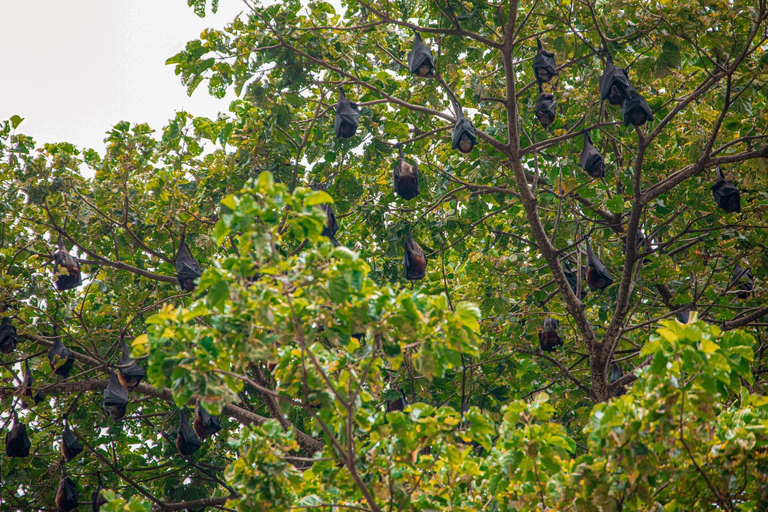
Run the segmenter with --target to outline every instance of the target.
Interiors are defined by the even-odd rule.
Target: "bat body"
[[[119,421],[125,416],[129,399],[128,391],[121,385],[119,380],[115,373],[110,373],[109,383],[104,391],[104,396],[103,405],[105,409],[110,415],[114,421]]]
[[[219,418],[210,414],[202,407],[200,403],[198,402],[193,423],[193,428],[198,437],[202,440],[212,436],[221,430],[221,424]]]
[[[612,284],[614,279],[605,266],[597,257],[593,251],[589,242],[589,238],[586,241],[588,264],[588,268],[586,276],[587,283],[592,291],[604,289]]]
[[[695,306],[691,303],[684,305],[681,309],[676,312],[676,318],[680,323],[687,324],[690,319],[690,313],[695,310]]]
[[[409,232],[406,242],[403,263],[406,279],[411,280],[419,280],[424,278],[426,273],[427,259],[426,255],[419,245],[414,240]]]
[[[614,361],[611,366],[611,374],[609,378],[609,383],[613,383],[623,376],[623,371],[619,365]],[[626,389],[622,386],[616,392],[616,397],[621,396],[626,393]]]
[[[404,392],[401,387],[399,390],[402,396],[400,398],[387,402],[386,412],[403,411],[408,404],[406,396]]]
[[[129,391],[133,390],[142,380],[146,378],[146,373],[143,368],[136,363],[130,356],[128,347],[123,339],[122,346],[122,354],[118,361],[119,368],[117,377],[121,385]]]
[[[55,281],[56,287],[59,291],[64,291],[79,287],[82,283],[79,262],[77,259],[70,255],[60,241],[58,249],[54,254],[55,271],[57,276]]]
[[[83,451],[83,447],[79,442],[73,431],[71,430],[68,422],[66,422],[62,435],[61,446],[61,452],[65,459],[69,461],[76,457]]]
[[[631,124],[635,126],[641,126],[650,120],[654,119],[650,107],[645,99],[635,90],[631,89],[628,97],[622,105],[621,110],[624,126]]]
[[[13,325],[9,317],[4,317],[0,323],[0,352],[7,354],[13,353],[18,343],[18,337],[16,329]]]
[[[726,179],[719,166],[717,168],[717,181],[711,188],[714,199],[718,207],[729,213],[740,213],[741,209],[740,202],[740,194],[739,190],[731,180]]]
[[[559,325],[559,320],[550,317],[546,317],[543,322],[542,326],[538,333],[540,346],[541,350],[547,352],[554,352],[558,346],[562,346],[563,342],[558,333]]]
[[[68,378],[74,363],[74,356],[68,348],[64,346],[60,336],[57,336],[52,347],[48,350],[48,357],[51,368],[54,374],[64,379]]]
[[[536,104],[536,116],[543,127],[547,128],[554,123],[556,116],[556,103],[553,94],[547,93],[541,91]]]
[[[570,268],[567,262],[565,260],[562,265],[562,268],[569,286],[572,290],[575,295],[579,296],[577,292],[578,286],[578,276]],[[582,288],[580,294],[580,299],[583,299],[586,295],[586,291]]]
[[[533,60],[533,68],[536,78],[539,83],[543,83],[550,82],[553,77],[558,74],[554,53],[543,49],[542,45],[539,39],[537,37],[537,52]]]
[[[416,76],[424,78],[434,75],[434,61],[430,50],[423,42],[419,33],[416,32],[413,46],[411,51],[408,55],[407,60],[410,72]]]
[[[26,458],[29,454],[31,446],[31,442],[28,436],[26,425],[20,422],[17,414],[14,409],[13,414],[13,420],[11,428],[5,435],[5,449],[7,457],[16,458]]]
[[[30,369],[28,360],[25,360],[24,364],[25,366],[25,371],[23,380],[21,385],[22,389],[21,395],[24,396],[29,397],[33,396],[32,391],[33,386],[34,382],[32,374]]]
[[[731,288],[734,288],[738,290],[737,297],[743,300],[748,299],[754,288],[754,277],[748,269],[744,269],[738,264],[736,264],[731,277]]]
[[[335,212],[330,204],[322,204],[318,206],[325,212],[327,219],[321,234],[329,239],[335,247],[340,245],[335,236],[339,229],[339,225],[335,216]]]
[[[477,143],[476,131],[470,120],[464,117],[461,106],[456,103],[455,104],[457,115],[457,120],[452,137],[452,149],[456,149],[465,154],[470,153]]]
[[[342,88],[339,86],[340,94],[339,100],[336,106],[334,127],[337,138],[349,138],[355,135],[358,126],[360,114],[359,109],[357,104],[348,100]]]
[[[404,199],[409,200],[420,194],[419,185],[419,172],[417,166],[409,164],[405,159],[400,149],[400,157],[399,162],[395,165],[393,173],[393,181],[394,191]]]
[[[101,506],[106,504],[107,502],[106,498],[100,493],[103,488],[102,479],[101,481],[100,473],[97,472],[98,484],[97,490],[92,493],[91,498],[91,512],[100,512]]]
[[[185,242],[185,236],[182,235],[178,254],[175,262],[175,266],[177,274],[177,278],[180,288],[185,291],[193,291],[196,287],[195,280],[201,277],[201,269],[199,264],[191,255],[188,247]]]
[[[606,66],[603,74],[599,80],[600,93],[602,100],[608,100],[610,104],[617,105],[623,104],[625,100],[629,99],[629,92],[632,88],[628,78],[628,73],[627,69],[619,68],[615,66],[610,55],[608,55]]]
[[[62,475],[56,491],[55,500],[58,510],[58,512],[70,512],[76,510],[78,506],[78,493],[76,485],[66,474],[65,468],[62,464]]]
[[[583,150],[580,156],[580,166],[586,171],[588,175],[594,178],[603,178],[605,175],[604,162],[604,158],[594,146],[588,131],[584,133],[584,139]]]
[[[176,446],[179,453],[185,458],[193,454],[200,448],[202,444],[196,433],[189,424],[183,410],[180,413],[180,421],[176,441]]]

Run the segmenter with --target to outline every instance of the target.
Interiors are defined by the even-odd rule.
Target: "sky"
[[[220,0],[219,13],[201,18],[196,16],[185,0],[27,0],[15,1],[0,1],[0,62],[3,68],[0,78],[0,121],[17,114],[25,119],[17,131],[33,136],[38,145],[49,142],[70,142],[81,148],[89,147],[103,153],[105,133],[119,121],[146,122],[158,132],[178,110],[186,110],[194,115],[212,117],[227,110],[233,94],[221,100],[209,96],[204,82],[190,98],[172,67],[165,64],[166,59],[183,49],[187,41],[197,38],[204,28],[222,28],[247,7],[240,0]]]

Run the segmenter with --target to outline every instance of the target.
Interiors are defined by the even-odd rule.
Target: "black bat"
[[[7,354],[11,354],[15,349],[18,343],[18,337],[16,329],[12,322],[10,317],[4,317],[0,323],[0,352]]]
[[[619,365],[613,360],[611,367],[611,374],[609,378],[609,383],[613,383],[623,376],[623,371]],[[622,386],[616,392],[616,397],[621,396],[626,393],[626,389]]]
[[[5,452],[8,457],[17,458],[26,458],[29,454],[31,446],[31,442],[28,436],[26,425],[19,421],[18,414],[13,409],[13,420],[11,428],[5,435]]]
[[[690,318],[691,312],[696,310],[694,305],[691,303],[683,305],[683,307],[676,312],[676,318],[680,323],[687,324]]]
[[[401,146],[398,144],[399,159],[398,163],[394,166],[393,181],[394,191],[404,199],[409,200],[420,194],[419,185],[419,171],[417,166],[409,164],[405,159]]]
[[[55,282],[56,288],[60,291],[66,291],[78,287],[82,284],[80,268],[78,259],[71,256],[64,246],[60,236],[57,250],[54,254],[54,265],[56,277]]]
[[[68,378],[74,363],[74,355],[63,343],[60,336],[57,336],[52,347],[48,350],[48,357],[51,368],[54,374],[64,379]],[[56,331],[54,329],[54,336],[56,335]]]
[[[386,412],[403,411],[408,404],[408,402],[404,390],[401,388],[399,388],[399,392],[401,393],[401,397],[391,401],[387,401]]]
[[[139,383],[147,377],[145,370],[134,361],[130,356],[129,348],[128,347],[124,340],[122,340],[122,354],[118,361],[118,379],[121,385],[126,389],[130,391],[139,385]]]
[[[34,382],[32,374],[29,365],[28,359],[24,361],[25,369],[23,380],[21,386],[21,396],[30,397],[32,396],[32,390]],[[23,407],[26,408],[26,406]]]
[[[114,421],[119,421],[125,416],[129,399],[128,391],[121,385],[119,380],[115,373],[110,372],[109,382],[104,391],[104,396],[103,405],[105,409],[110,415]]]
[[[432,54],[430,50],[423,42],[419,33],[414,31],[415,37],[412,49],[407,58],[409,71],[416,76],[421,77],[434,76],[434,62]]]
[[[360,114],[359,109],[357,104],[348,100],[344,92],[343,88],[339,85],[340,96],[335,111],[335,133],[338,138],[349,138],[355,135],[358,126]]]
[[[339,225],[334,212],[332,205],[326,203],[319,205],[320,209],[326,214],[327,219],[321,234],[329,239],[335,247],[340,245],[335,236],[339,229]]]
[[[739,299],[748,299],[754,288],[755,278],[748,269],[744,269],[739,264],[735,264],[731,278],[731,287],[740,291],[736,294]]]
[[[91,500],[91,512],[100,512],[101,506],[106,504],[107,502],[106,498],[101,494],[101,490],[103,489],[103,485],[101,477],[99,472],[97,472],[98,485],[97,490],[92,493]]]
[[[577,289],[579,280],[576,274],[570,268],[570,266],[566,259],[564,260],[562,266],[563,271],[565,275],[567,281],[574,294],[578,296]],[[582,287],[580,295],[580,299],[582,299],[586,296],[586,292]]]
[[[199,401],[198,401],[193,422],[193,429],[201,440],[210,437],[220,431],[222,427],[218,416],[212,415],[202,407]]]
[[[62,475],[56,491],[55,500],[59,512],[70,512],[76,510],[78,506],[78,493],[76,484],[66,475],[66,467],[62,464],[61,469]]]
[[[458,103],[454,102],[456,110],[457,121],[454,128],[452,139],[452,149],[456,149],[465,154],[470,153],[477,143],[476,131],[470,120],[464,117],[463,114],[462,108]]]
[[[612,284],[614,280],[606,267],[597,257],[593,251],[589,242],[588,237],[586,240],[586,246],[588,263],[588,267],[586,279],[589,286],[592,291],[605,289]]]
[[[538,333],[539,341],[541,350],[547,352],[554,352],[558,346],[562,346],[563,342],[558,333],[559,325],[559,320],[550,317],[546,317],[543,322],[542,326]]]
[[[83,447],[78,441],[76,436],[70,427],[67,419],[65,417],[65,427],[62,433],[61,447],[60,450],[67,462],[78,456],[83,451]]]
[[[588,131],[587,130],[584,134],[583,150],[580,156],[580,166],[586,171],[588,175],[594,178],[603,178],[605,175],[605,165],[604,158],[594,146]]]
[[[622,105],[621,110],[624,126],[631,124],[635,126],[641,126],[650,120],[651,122],[654,118],[651,110],[646,100],[635,90],[631,88],[627,99]]]
[[[177,279],[181,289],[187,291],[193,291],[196,287],[195,280],[201,277],[201,269],[199,263],[193,258],[185,241],[185,235],[182,235],[181,237],[179,250],[175,262],[175,266],[177,274]]]
[[[413,239],[409,232],[406,241],[403,259],[403,265],[406,279],[411,280],[419,280],[424,278],[426,274],[427,262],[427,256],[421,248]]]
[[[556,116],[556,103],[553,94],[544,92],[540,83],[539,86],[539,96],[536,103],[535,110],[536,116],[545,129],[554,123]]]
[[[184,411],[180,409],[180,421],[176,441],[176,446],[179,453],[185,458],[193,454],[200,448],[202,444],[200,439],[187,421]]]
[[[740,194],[739,190],[731,180],[726,179],[719,165],[716,171],[717,177],[717,181],[711,188],[714,199],[718,207],[729,213],[741,213]]]
[[[543,49],[542,45],[538,37],[537,40],[537,52],[533,60],[533,68],[536,79],[540,83],[550,82],[553,77],[558,74],[554,53]]]
[[[629,94],[632,87],[629,81],[627,69],[615,67],[611,57],[608,53],[607,58],[606,67],[603,74],[599,80],[600,93],[602,100],[608,100],[610,104],[617,105],[621,105],[629,98]]]

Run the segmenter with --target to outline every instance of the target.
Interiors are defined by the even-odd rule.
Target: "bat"
[[[556,103],[553,94],[547,93],[543,91],[541,84],[539,84],[539,91],[540,93],[535,106],[535,113],[542,126],[546,128],[553,124],[556,117]]]
[[[393,181],[394,191],[405,200],[409,200],[419,195],[419,175],[418,166],[410,164],[406,161],[400,145],[398,143],[399,161],[395,166],[393,173]]]
[[[180,409],[180,420],[176,442],[176,446],[179,453],[185,458],[193,454],[200,448],[202,444],[196,433],[189,424],[186,418],[184,411]]]
[[[543,322],[542,326],[538,333],[540,346],[541,350],[547,352],[554,352],[558,346],[562,346],[563,342],[558,333],[559,325],[559,320],[550,317],[546,317]]]
[[[198,401],[193,422],[193,428],[195,432],[201,440],[208,438],[220,431],[222,427],[218,416],[214,416],[208,413],[201,405],[199,401]]]
[[[748,269],[744,269],[738,264],[736,264],[732,273],[730,286],[735,288],[740,291],[736,294],[738,298],[744,300],[749,298],[754,288],[754,284],[755,280],[754,277]]]
[[[66,468],[64,464],[61,464],[61,471],[62,475],[57,488],[55,497],[55,501],[59,512],[70,512],[76,510],[78,506],[78,493],[76,484],[66,475]]]
[[[625,127],[632,123],[635,126],[641,126],[648,121],[652,121],[654,118],[649,105],[645,99],[635,90],[631,89],[628,97],[621,107],[621,113]]]
[[[711,188],[714,199],[718,207],[729,213],[741,213],[740,198],[740,194],[739,190],[731,180],[726,179],[719,165],[716,170],[717,176],[717,181]]]
[[[5,451],[7,456],[13,458],[26,458],[29,454],[31,446],[31,442],[28,436],[26,425],[19,421],[18,414],[13,409],[13,420],[11,428],[5,435]]]
[[[683,324],[687,324],[690,319],[690,315],[692,311],[695,311],[695,306],[692,302],[684,305],[676,313],[676,317],[679,322]]]
[[[584,142],[582,152],[580,156],[580,166],[586,171],[588,175],[594,178],[603,178],[605,175],[605,167],[604,158],[594,146],[588,131],[584,132]]]
[[[101,506],[106,504],[107,502],[106,498],[101,494],[101,490],[103,489],[103,485],[101,477],[99,472],[97,472],[98,485],[97,490],[92,493],[91,500],[91,512],[100,512]]]
[[[538,37],[536,38],[538,50],[533,60],[533,68],[536,79],[540,83],[545,83],[550,82],[553,77],[558,74],[554,53],[543,49],[542,45]]]
[[[68,378],[74,364],[74,355],[63,343],[60,336],[57,336],[52,347],[48,350],[48,357],[51,368],[54,374],[64,379]],[[54,336],[56,333],[54,329]]]
[[[83,451],[83,447],[78,441],[76,436],[70,427],[67,418],[64,418],[65,426],[62,434],[62,438],[60,450],[67,462],[78,456]]]
[[[340,245],[335,236],[339,229],[339,226],[332,205],[326,203],[319,205],[320,209],[326,214],[327,219],[321,234],[329,239],[335,247]]]
[[[391,401],[387,401],[386,412],[403,411],[408,404],[408,402],[404,390],[401,388],[399,388],[399,392],[401,393],[402,397]]]
[[[358,105],[348,100],[344,92],[343,88],[339,85],[340,96],[335,111],[335,123],[334,125],[336,137],[341,138],[349,138],[355,135],[358,125],[360,115]]]
[[[32,390],[34,382],[33,377],[30,370],[28,359],[24,361],[25,371],[21,387],[21,396],[32,397]]]
[[[611,105],[621,105],[629,98],[629,94],[632,87],[628,78],[628,70],[623,68],[619,68],[614,65],[611,55],[608,53],[607,58],[606,67],[603,74],[599,80],[600,93],[602,100],[608,100]]]
[[[623,371],[619,365],[613,360],[611,367],[611,374],[609,378],[609,383],[613,383],[623,376]],[[616,397],[621,396],[626,393],[626,389],[622,386],[616,392]]]
[[[413,239],[409,232],[406,241],[403,259],[403,265],[406,279],[413,281],[422,279],[425,277],[427,265],[427,256],[421,248]]]
[[[139,383],[147,377],[145,370],[134,361],[130,356],[129,349],[123,338],[122,343],[122,354],[118,361],[118,374],[117,376],[120,383],[124,388],[130,391],[139,385]]]
[[[614,280],[606,267],[597,257],[593,251],[589,242],[588,237],[586,240],[586,244],[588,263],[588,267],[586,279],[589,286],[592,291],[605,289],[612,284]]]
[[[567,260],[564,260],[562,266],[563,271],[565,275],[567,281],[570,287],[575,295],[579,296],[577,292],[578,284],[578,278],[576,274],[570,269],[570,266]],[[580,294],[580,299],[583,299],[586,295],[586,291],[582,288]]]
[[[177,278],[180,288],[185,291],[193,291],[196,287],[195,280],[201,277],[201,271],[199,263],[191,256],[189,249],[185,241],[185,235],[181,235],[179,250],[175,262],[175,266],[177,274]]]
[[[476,131],[470,120],[464,117],[463,114],[462,108],[458,103],[454,102],[457,118],[452,137],[452,149],[455,149],[465,154],[470,153],[477,143]]]
[[[11,354],[15,349],[18,343],[18,337],[16,329],[12,322],[10,317],[4,317],[0,322],[0,352],[7,354]]]
[[[121,385],[119,380],[115,373],[110,371],[109,382],[104,391],[104,396],[103,405],[105,409],[110,415],[115,422],[119,421],[125,416],[129,399],[128,391]]]
[[[60,291],[64,291],[79,287],[82,283],[81,276],[80,267],[78,259],[71,256],[64,246],[60,235],[58,243],[58,248],[54,255],[54,267],[56,276],[55,281],[56,288]]]
[[[433,57],[431,51],[423,42],[419,33],[414,31],[415,37],[412,49],[407,58],[408,67],[411,73],[418,77],[428,77],[433,76],[435,67]]]

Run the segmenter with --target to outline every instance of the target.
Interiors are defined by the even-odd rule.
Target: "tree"
[[[2,459],[3,510],[51,510],[62,463],[85,502],[102,474],[107,510],[447,510],[764,510],[768,501],[768,402],[765,396],[766,241],[768,18],[766,3],[536,1],[371,3],[349,0],[341,11],[324,2],[253,5],[224,30],[208,30],[169,60],[191,94],[204,80],[215,97],[233,87],[239,98],[216,120],[179,113],[157,136],[149,126],[119,123],[108,133],[106,154],[64,143],[38,145],[19,131],[20,116],[3,122],[0,132],[2,304],[18,333],[18,346],[3,357],[2,422],[7,432],[16,417],[27,426],[32,447],[29,457]],[[133,358],[148,374],[131,392],[125,418],[115,422],[102,406],[102,392]],[[200,403],[223,427],[189,456],[177,453],[181,414],[191,419]],[[339,85],[361,113],[355,136],[339,139],[332,129]],[[405,200],[393,191],[392,174],[400,153],[420,170],[419,196]],[[424,250],[426,277],[408,284],[401,263],[409,236]],[[407,69],[415,31],[433,55],[434,74],[422,79]],[[178,288],[175,265],[184,246],[203,269],[194,291]],[[53,253],[58,243],[78,259],[84,283],[70,290],[54,287],[54,276],[73,275]],[[477,144],[467,155],[455,150],[450,137],[461,113],[474,125]],[[532,67],[539,42],[555,56],[557,75],[538,83]],[[66,421],[85,450],[65,464],[56,451]],[[54,375],[44,356],[59,340],[69,351],[57,351],[74,365],[66,379]],[[717,169],[741,192],[739,202],[715,201]],[[555,121],[545,129],[536,114],[540,91],[557,104]],[[580,154],[588,136],[605,162],[602,170]],[[601,98],[600,76],[613,62],[618,82]],[[556,334],[562,346],[537,344],[541,336]],[[614,278],[598,284],[591,273],[602,269]],[[654,119],[636,127],[644,113],[642,97]],[[189,1],[204,16],[206,1]]]

